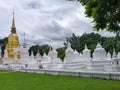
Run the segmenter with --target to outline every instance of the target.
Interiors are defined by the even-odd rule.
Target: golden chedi
[[[14,58],[14,49],[18,48],[19,46],[19,40],[18,36],[16,32],[15,22],[14,17],[14,11],[13,13],[13,17],[11,29],[11,33],[8,37],[8,45],[7,43],[8,56],[11,60],[12,59]],[[20,59],[20,56],[19,57]]]

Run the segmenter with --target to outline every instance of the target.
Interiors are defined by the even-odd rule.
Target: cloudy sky
[[[50,43],[54,46],[58,47],[61,46],[66,39],[66,37],[70,37],[74,32],[77,35],[81,35],[86,32],[88,33],[93,32],[93,28],[92,30],[93,24],[91,23],[92,21],[92,19],[88,18],[85,17],[84,10],[85,12],[84,7],[77,2],[70,2],[66,0],[0,0],[0,38],[3,38],[9,35],[10,34],[12,18],[12,13],[14,10],[15,14],[15,20],[17,31],[18,34],[20,39],[20,43],[22,44],[24,35],[24,31],[26,34],[26,40],[29,45],[36,44],[45,44]],[[107,36],[111,35],[110,33],[106,32],[100,31],[101,34]]]

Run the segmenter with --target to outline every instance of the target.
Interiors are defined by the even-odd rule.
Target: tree
[[[59,48],[57,49],[58,55],[58,56],[63,62],[65,55],[65,47],[61,48]]]
[[[81,3],[82,3],[83,6],[85,6],[85,13],[87,17],[92,17],[93,19],[94,24],[95,22],[94,26],[94,29],[97,30],[97,31],[106,29],[108,31],[113,32],[117,34],[119,34],[120,32],[120,1],[118,0],[76,0],[79,1]],[[69,1],[73,1],[75,0],[71,0]]]
[[[5,39],[0,39],[0,44],[1,48],[0,48],[2,51],[0,55],[2,54],[2,57],[4,55],[4,51],[6,47],[6,45],[8,41],[8,37],[3,38]]]
[[[34,55],[34,57],[37,53],[38,51],[42,57],[44,53],[48,54],[50,49],[50,46],[46,44],[44,45],[39,45],[41,46],[37,45],[31,46],[29,49],[29,54],[30,56],[32,51]]]
[[[73,33],[72,37],[68,37],[66,42],[70,42],[71,46],[73,50],[77,50],[77,51],[82,53],[83,49],[84,51],[85,45],[86,43],[88,47],[91,51],[91,55],[96,47],[97,43],[101,42],[101,36],[99,34],[91,33],[89,34],[85,33],[81,36],[75,36]]]
[[[120,36],[119,36],[113,37],[104,37],[98,34],[92,33],[89,34],[85,33],[81,36],[75,36],[74,33],[72,37],[67,37],[66,43],[70,42],[68,43],[70,43],[73,50],[77,50],[77,51],[82,53],[82,52],[84,49],[86,43],[88,47],[88,49],[92,50],[91,51],[91,57],[93,52],[94,52],[94,48],[95,49],[97,44],[100,43],[107,53],[110,52],[112,54],[113,54],[113,50],[117,51],[116,52],[116,53],[120,52]],[[116,41],[116,37],[117,37],[118,41],[117,39],[117,44]]]

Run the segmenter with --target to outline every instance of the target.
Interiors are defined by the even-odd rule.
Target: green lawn
[[[60,76],[48,75],[32,73],[17,72],[5,71],[0,71],[0,90],[120,90],[120,81],[110,80],[93,79],[87,78],[74,77],[68,76]]]

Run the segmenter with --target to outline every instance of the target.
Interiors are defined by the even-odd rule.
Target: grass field
[[[60,76],[48,75],[32,73],[17,72],[7,71],[0,71],[0,90],[120,90],[120,81],[110,80],[95,79],[85,78],[76,77],[66,76]]]

